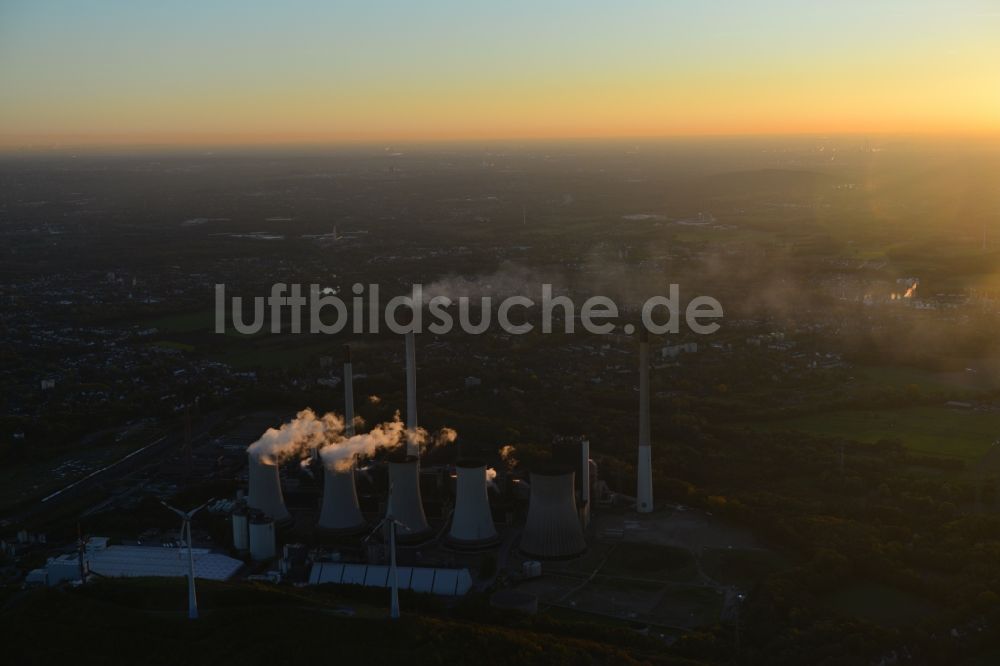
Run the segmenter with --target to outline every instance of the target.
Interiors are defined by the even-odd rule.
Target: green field
[[[774,551],[765,549],[738,549],[704,548],[701,554],[700,560],[703,572],[717,582],[726,585],[750,587],[768,575],[789,567],[791,563],[788,558]]]
[[[693,555],[686,549],[665,545],[625,542],[616,546],[601,573],[606,575],[668,581],[693,581],[698,573]]]
[[[73,656],[75,661],[106,664],[258,664],[321,663],[334,655],[338,662],[381,664],[457,664],[470,662],[470,654],[489,664],[659,664],[696,663],[667,654],[662,642],[608,623],[596,624],[591,617],[534,618],[491,611],[483,599],[460,600],[458,609],[449,609],[437,599],[404,591],[401,595],[402,618],[387,623],[386,595],[382,590],[305,588],[198,580],[198,597],[201,617],[196,623],[185,618],[186,593],[184,579],[134,579],[101,580],[79,588],[45,588],[16,593],[0,604],[0,619],[5,629],[5,663],[24,664],[60,663],[80,645],[86,654]]]
[[[858,583],[838,590],[828,595],[824,601],[825,605],[830,609],[843,614],[856,617],[885,626],[904,626],[932,616],[940,610],[936,605],[915,595],[886,585],[875,583]]]
[[[800,417],[764,424],[754,424],[754,429],[779,430],[796,430],[822,436],[838,437],[872,444],[883,439],[899,439],[908,449],[921,453],[976,461],[988,452],[995,441],[1000,440],[1000,412],[953,409],[942,405],[892,409],[839,411]]]
[[[884,366],[866,367],[857,371],[856,378],[867,384],[879,387],[898,387],[915,386],[924,391],[968,390],[966,391],[987,390],[1000,388],[1000,375],[997,359],[988,358],[969,362],[977,372],[958,371],[948,372],[934,372],[910,367]]]

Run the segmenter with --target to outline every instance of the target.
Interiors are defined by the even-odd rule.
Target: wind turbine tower
[[[190,511],[185,512],[171,506],[161,501],[161,504],[182,518],[181,534],[181,538],[186,541],[188,550],[188,561],[189,565],[188,578],[188,601],[189,605],[188,614],[189,619],[194,620],[199,618],[198,613],[194,574],[193,544],[191,530],[191,520],[193,516],[213,500],[208,500],[210,501]]]

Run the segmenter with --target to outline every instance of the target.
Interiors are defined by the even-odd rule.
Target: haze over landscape
[[[982,665],[1000,662],[1000,8],[993,0],[534,2],[79,2],[0,0],[0,528],[0,624],[9,663],[245,664],[340,660],[371,664]]]

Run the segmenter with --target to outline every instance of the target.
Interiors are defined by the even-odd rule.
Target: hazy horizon
[[[558,3],[481,7],[443,0],[414,7],[398,1],[340,7],[304,0],[273,8],[226,2],[181,2],[162,6],[113,2],[99,14],[80,4],[9,2],[0,9],[0,86],[12,92],[0,106],[0,149],[50,146],[350,144],[357,143],[761,135],[896,134],[1000,137],[1000,95],[996,93],[994,63],[1000,61],[1000,12],[987,0],[852,2],[820,7],[775,0],[758,3],[630,2],[612,7]]]

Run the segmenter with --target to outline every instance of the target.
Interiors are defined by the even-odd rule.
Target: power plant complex
[[[367,435],[356,426],[353,367],[350,349],[345,346],[343,368],[344,418],[314,417],[294,436],[309,442],[288,459],[251,446],[248,455],[248,494],[236,502],[232,513],[233,545],[237,551],[248,554],[252,561],[265,561],[279,556],[278,540],[286,533],[339,547],[337,559],[316,559],[323,567],[312,582],[352,582],[363,585],[370,575],[374,585],[387,586],[386,563],[392,555],[394,568],[397,544],[404,564],[417,575],[415,566],[427,551],[461,554],[496,550],[519,553],[525,561],[525,576],[541,570],[537,561],[577,558],[588,550],[588,535],[598,470],[590,455],[590,442],[584,437],[558,438],[551,446],[551,460],[525,471],[506,464],[489,465],[489,455],[471,455],[464,449],[446,454],[455,461],[440,463],[441,449],[434,449],[438,462],[422,466],[423,447],[428,436],[419,426],[417,416],[416,348],[414,334],[405,335],[406,401],[405,426],[399,421],[374,427]],[[639,421],[636,464],[637,484],[635,499],[616,495],[641,514],[653,511],[649,399],[649,341],[644,331],[639,341]],[[321,498],[303,501],[301,483],[297,483],[290,512],[282,486],[282,468],[294,458],[300,463],[287,468],[303,470],[321,486]],[[326,418],[327,425],[312,427]]]

